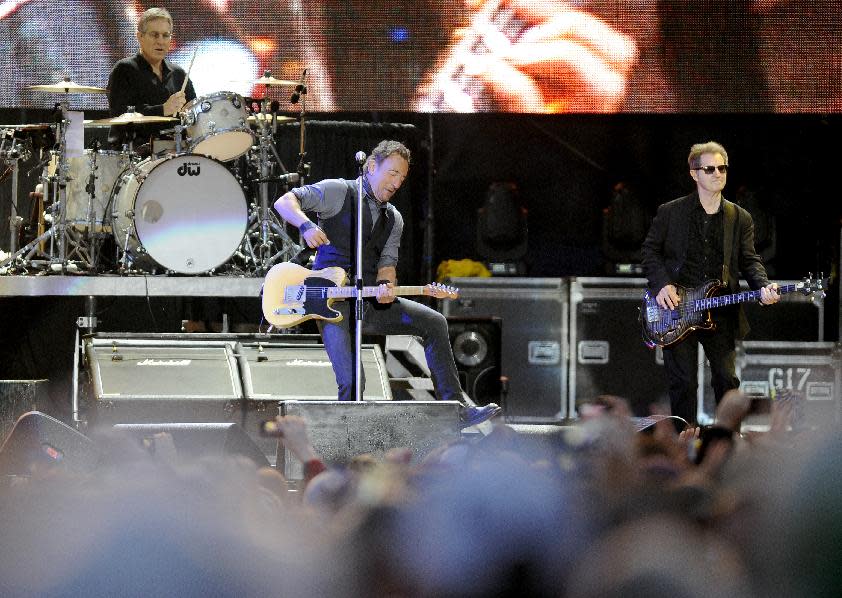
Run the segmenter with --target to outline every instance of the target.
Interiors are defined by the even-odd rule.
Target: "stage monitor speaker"
[[[460,402],[452,401],[373,401],[351,402],[327,401],[282,401],[279,406],[281,415],[298,415],[306,421],[310,441],[316,452],[328,464],[347,465],[354,456],[369,453],[381,458],[389,449],[404,447],[411,448],[416,462],[438,446],[460,438],[459,413]],[[277,467],[289,481],[303,479],[303,465],[279,444]]]
[[[448,323],[450,340],[462,388],[477,405],[485,405],[492,402],[501,403],[500,361],[501,357],[501,317],[448,317]]]
[[[244,392],[247,399],[264,401],[297,400],[337,400],[338,392],[336,381],[328,355],[322,344],[305,346],[293,344],[258,342],[243,342],[238,345],[237,356],[242,375]],[[361,358],[366,382],[364,400],[391,400],[392,396],[382,350],[378,345],[361,345]]]
[[[240,456],[248,458],[258,466],[269,466],[269,461],[259,447],[248,437],[240,426],[235,423],[154,423],[152,424],[117,424],[112,427],[116,432],[128,434],[137,440],[150,452],[154,453],[158,434],[165,433],[171,436],[179,460],[187,460],[215,456]]]
[[[32,411],[22,415],[17,421],[0,449],[0,475],[28,475],[40,466],[56,466],[73,473],[83,474],[93,471],[99,464],[100,454],[90,439],[55,418],[37,411]]]

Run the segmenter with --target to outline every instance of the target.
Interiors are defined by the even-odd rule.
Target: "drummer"
[[[171,47],[173,23],[170,13],[165,8],[149,8],[138,19],[136,36],[141,50],[136,55],[117,61],[110,74],[108,85],[108,97],[111,118],[126,113],[131,105],[135,111],[148,116],[175,116],[185,103],[195,99],[196,95],[192,82],[188,81],[185,90],[180,91],[187,75],[182,68],[165,59]],[[138,145],[145,144],[161,130],[171,125],[135,125],[112,127],[109,136],[109,143],[118,149],[131,141]]]

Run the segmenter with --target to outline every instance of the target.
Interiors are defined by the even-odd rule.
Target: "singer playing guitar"
[[[446,319],[438,312],[420,303],[395,295],[396,272],[403,221],[401,215],[390,202],[409,174],[410,150],[400,142],[385,139],[375,147],[365,162],[362,179],[365,207],[363,211],[363,283],[367,286],[377,285],[376,298],[366,300],[363,319],[363,333],[413,335],[421,338],[437,398],[441,400],[454,400],[464,404],[459,414],[463,425],[474,425],[497,415],[501,410],[495,403],[479,407],[465,404],[465,396],[461,389],[451,347]],[[335,267],[350,271],[354,262],[353,246],[358,180],[328,179],[314,184],[292,189],[277,200],[273,206],[285,221],[298,228],[306,245],[317,250],[313,270]],[[353,342],[349,326],[352,320],[350,302],[342,300],[334,306],[343,316],[339,322],[319,321],[320,331],[336,377],[339,400],[352,400]],[[304,212],[314,212],[319,218],[313,223]]]
[[[760,290],[760,303],[769,304],[779,301],[776,283],[769,283],[762,261],[755,250],[753,222],[749,212],[722,197],[730,164],[724,146],[714,142],[692,145],[688,159],[689,173],[696,185],[696,191],[660,206],[643,245],[643,264],[650,291],[660,307],[671,310],[680,308],[680,298],[675,285],[695,289],[710,280],[721,280],[730,293],[737,293],[740,273],[753,289]],[[681,341],[663,349],[665,369],[667,373],[672,414],[692,423],[697,419],[697,342],[701,344],[711,365],[712,383],[717,405],[728,390],[739,387],[740,382],[735,373],[735,340],[748,334],[748,325],[741,305],[732,305],[712,311],[713,329],[692,331]]]

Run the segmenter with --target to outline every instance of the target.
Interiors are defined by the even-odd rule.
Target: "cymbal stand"
[[[96,209],[95,205],[96,197],[96,182],[99,177],[97,175],[98,168],[97,161],[99,146],[99,142],[95,141],[93,145],[90,160],[90,174],[85,188],[88,195],[87,218],[87,239],[89,246],[89,266],[95,272],[98,258],[97,247],[98,241],[103,237],[102,233],[96,233]]]
[[[273,138],[277,126],[276,109],[270,111],[270,101],[264,98],[261,102],[261,112],[263,117],[257,121],[258,133],[257,161],[258,171],[258,205],[253,207],[241,252],[246,254],[246,258],[254,264],[255,274],[262,275],[276,262],[290,260],[301,248],[292,240],[281,221],[271,210],[269,195],[269,182],[288,183],[297,180],[297,173],[288,173],[277,152]],[[282,173],[278,176],[270,176],[273,166],[272,157]]]
[[[305,179],[309,174],[310,168],[310,164],[306,162],[306,140],[305,131],[306,105],[308,90],[304,82],[307,74],[307,69],[304,69],[301,79],[301,83],[296,87],[290,99],[290,104],[295,104],[301,101],[301,109],[299,113],[299,149],[297,169],[299,176],[299,185],[303,185]]]
[[[58,209],[58,223],[54,228],[58,235],[58,260],[51,260],[51,269],[55,268],[56,262],[62,270],[66,264],[67,257],[66,190],[69,167],[67,159],[66,136],[69,121],[67,113],[70,99],[66,98],[59,105],[61,112],[61,118],[58,124],[59,134],[59,156],[57,172],[58,176],[56,200],[53,207]],[[54,219],[56,215],[54,210]]]

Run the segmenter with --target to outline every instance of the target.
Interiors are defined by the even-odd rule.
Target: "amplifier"
[[[237,359],[242,375],[243,389],[246,397],[253,400],[276,401],[288,399],[299,400],[337,400],[337,385],[330,361],[323,345],[304,346],[297,344],[254,342],[242,342],[237,345]],[[380,345],[361,346],[361,361],[366,380],[364,400],[392,400],[385,360]]]
[[[244,397],[234,352],[234,343],[222,340],[175,340],[159,338],[131,338],[85,337],[84,342],[86,363],[90,372],[94,395],[97,401],[159,400],[172,401],[235,400]]]
[[[744,423],[749,426],[768,426],[771,402],[780,391],[786,390],[793,391],[803,399],[803,406],[799,407],[800,423],[814,428],[840,424],[840,394],[842,387],[842,366],[840,362],[840,347],[838,343],[821,342],[743,341],[736,344],[736,373],[741,382],[740,390],[755,399],[755,404],[770,401],[769,405],[760,408],[758,413],[749,415]],[[700,353],[699,367],[698,420],[701,424],[713,423],[715,412],[715,401],[710,383],[710,367]]]
[[[494,322],[499,322],[501,341],[499,373],[510,381],[505,402],[507,419],[524,423],[562,420],[567,417],[567,371],[566,362],[568,350],[568,296],[566,280],[559,278],[453,278],[448,283],[460,289],[459,299],[440,302],[441,312],[451,321],[458,319],[494,318]]]

